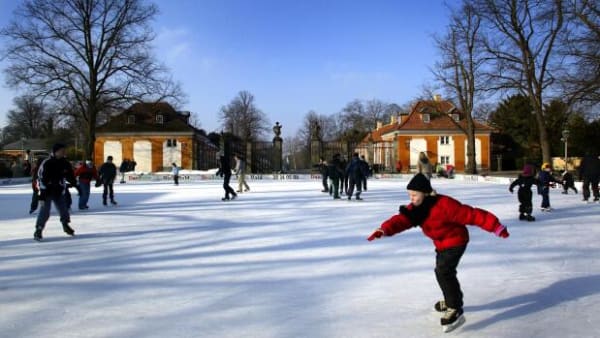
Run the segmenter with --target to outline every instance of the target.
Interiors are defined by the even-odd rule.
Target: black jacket
[[[579,174],[581,179],[586,178],[591,179],[600,177],[600,159],[596,156],[585,156],[583,159],[579,168]]]
[[[339,158],[334,158],[329,164],[327,168],[327,174],[328,178],[335,180],[339,179],[344,176],[344,170],[342,166],[341,162]]]
[[[110,162],[105,162],[100,168],[98,173],[100,177],[100,179],[104,184],[108,184],[113,183],[116,177],[117,173],[117,170],[116,165]]]
[[[365,177],[365,173],[363,171],[363,165],[361,164],[361,160],[357,158],[353,158],[348,166],[347,165],[346,172],[347,176],[355,180],[355,181],[359,181],[363,179]]]
[[[542,182],[536,178],[532,176],[525,176],[519,175],[519,177],[514,181],[510,184],[509,191],[513,192],[514,187],[518,185],[519,187],[519,191],[526,190],[531,191],[531,187],[534,185],[538,186],[542,185]]]
[[[230,162],[228,158],[224,156],[221,156],[220,161],[220,165],[216,174],[216,175],[221,177],[226,176],[231,176],[231,166]]]
[[[73,186],[77,185],[71,163],[65,158],[58,159],[52,156],[43,161],[38,170],[38,182],[39,190],[44,191],[48,194],[59,195],[63,193],[67,186],[67,182]]]

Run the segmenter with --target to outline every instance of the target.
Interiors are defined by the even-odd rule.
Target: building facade
[[[385,125],[378,123],[377,128],[366,136],[357,151],[364,155],[372,164],[380,166],[390,171],[409,172],[415,171],[418,163],[420,153],[425,152],[432,164],[451,165],[458,171],[464,171],[467,163],[467,122],[463,113],[450,102],[437,97],[433,100],[420,101],[415,104],[409,114],[392,116],[389,124]],[[478,170],[486,171],[490,169],[490,163],[491,150],[490,139],[493,128],[475,121],[475,142],[476,162]]]
[[[215,167],[218,150],[217,146],[213,145],[203,132],[190,125],[190,112],[176,112],[173,107],[163,102],[156,103],[136,103],[120,114],[115,116],[108,122],[97,129],[94,150],[94,160],[97,165],[104,162],[108,156],[113,156],[114,162],[117,166],[125,159],[136,161],[135,171],[142,172],[157,172],[171,169],[171,164],[175,163],[184,169],[204,170]]]

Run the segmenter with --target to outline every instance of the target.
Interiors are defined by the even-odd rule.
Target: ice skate
[[[33,238],[36,241],[41,242],[43,240],[42,231],[43,230],[37,229],[36,230],[34,233]]]
[[[527,215],[522,213],[519,215],[519,220],[523,221],[527,220]]]
[[[531,215],[527,214],[525,219],[526,221],[531,222],[535,221],[535,217]]]
[[[113,199],[111,199],[110,203],[113,205],[117,205],[118,203]]]
[[[447,308],[444,315],[441,319],[442,330],[447,333],[452,331],[460,326],[465,323],[465,319],[463,315],[463,310],[459,309]]]
[[[63,224],[63,230],[66,234],[70,236],[74,236],[75,232],[74,231],[67,223]]]

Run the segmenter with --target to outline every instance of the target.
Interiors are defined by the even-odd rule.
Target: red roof
[[[449,101],[438,101],[428,100],[417,102],[409,115],[402,115],[402,122],[390,124],[384,126],[372,132],[366,136],[363,142],[368,142],[370,136],[372,141],[377,142],[382,142],[382,136],[397,131],[402,131],[404,134],[408,132],[414,131],[418,133],[425,132],[433,132],[438,131],[447,133],[453,131],[461,133],[466,133],[467,123],[463,113],[459,110]],[[474,121],[476,132],[490,132],[494,129],[480,122]],[[425,114],[429,114],[429,122],[425,122],[423,118]],[[458,114],[460,120],[454,121],[454,114]]]

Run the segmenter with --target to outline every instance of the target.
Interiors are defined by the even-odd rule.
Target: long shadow
[[[592,275],[561,280],[535,292],[520,295],[482,305],[465,307],[465,311],[472,312],[486,310],[492,310],[500,308],[509,308],[508,310],[494,315],[484,320],[465,326],[463,330],[479,330],[494,324],[505,320],[518,318],[542,311],[569,301],[600,293],[600,275]]]

